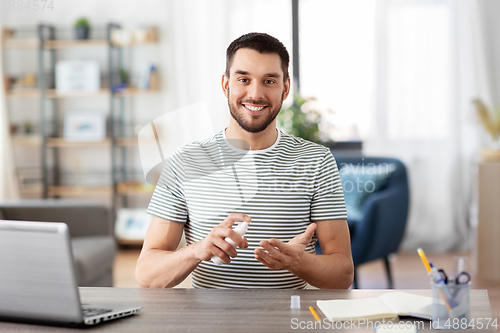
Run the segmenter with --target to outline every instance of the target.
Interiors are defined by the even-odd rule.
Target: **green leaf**
[[[82,17],[77,20],[76,21],[74,24],[75,27],[90,27],[90,25],[89,21],[85,18]]]
[[[310,110],[306,113],[302,111],[302,106],[309,101],[300,95],[294,95],[292,104],[289,108],[282,109],[278,116],[278,123],[281,129],[287,133],[313,142],[320,143],[319,136],[319,132],[318,124],[321,120],[321,114],[316,110]]]

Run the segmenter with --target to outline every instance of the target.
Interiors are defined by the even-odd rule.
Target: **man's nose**
[[[252,82],[247,93],[248,97],[256,101],[264,99],[264,88],[261,83],[255,81],[253,82]]]

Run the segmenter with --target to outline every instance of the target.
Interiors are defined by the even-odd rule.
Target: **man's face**
[[[256,133],[263,131],[274,121],[281,108],[283,100],[288,96],[290,84],[290,80],[283,81],[284,74],[281,65],[281,60],[278,54],[272,53],[266,53],[262,54],[257,51],[246,48],[242,48],[235,52],[230,70],[230,77],[224,74],[222,83],[224,92],[228,99],[228,103],[231,115],[242,128],[247,132]]]

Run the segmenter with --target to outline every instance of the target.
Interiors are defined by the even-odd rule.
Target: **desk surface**
[[[349,299],[371,297],[376,297],[391,290],[349,290],[345,291],[327,290],[272,290],[260,289],[238,290],[176,289],[139,289],[117,288],[80,288],[82,302],[141,305],[143,309],[138,315],[111,321],[89,329],[93,332],[213,332],[300,332],[309,330],[297,328],[301,321],[303,327],[315,322],[307,307],[312,306],[317,310],[316,301],[320,299]],[[491,318],[490,304],[486,290],[471,290],[471,318]],[[36,332],[83,331],[78,329],[1,322],[0,331]],[[290,309],[290,295],[301,295],[301,309],[294,310]],[[398,290],[427,296],[431,296],[431,290]],[[365,326],[361,329],[335,329],[336,332],[373,331]],[[317,326],[319,331],[333,331],[331,328]],[[424,320],[426,328],[418,332],[429,330],[429,321]],[[476,332],[493,332],[490,326],[489,330],[483,329]],[[324,316],[319,310],[318,313],[323,321]],[[402,318],[405,322],[412,319]],[[469,333],[475,330],[464,330]]]

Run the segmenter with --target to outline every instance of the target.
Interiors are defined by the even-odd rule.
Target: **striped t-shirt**
[[[148,208],[148,213],[167,220],[186,224],[184,228],[188,245],[202,240],[231,213],[242,213],[251,216],[251,223],[245,236],[250,244],[247,249],[237,249],[238,254],[229,264],[217,265],[210,261],[202,261],[193,272],[193,288],[306,288],[306,282],[286,270],[271,270],[254,258],[254,251],[260,241],[276,238],[286,243],[304,231],[311,222],[347,218],[341,181],[335,159],[326,147],[278,131],[278,138],[271,147],[261,150],[241,150],[225,138],[225,130],[202,142],[196,142],[180,147],[166,162]],[[317,239],[316,235],[305,250],[315,254],[314,246]]]

